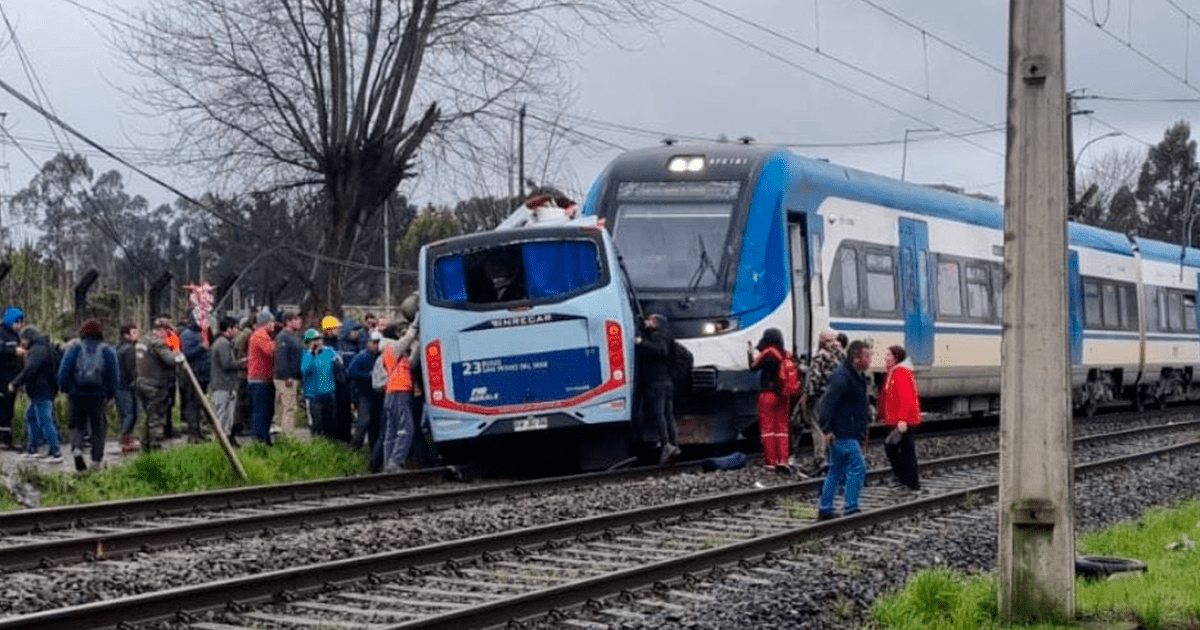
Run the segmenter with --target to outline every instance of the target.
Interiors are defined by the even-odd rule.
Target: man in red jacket
[[[275,406],[274,369],[275,346],[273,340],[275,320],[270,311],[264,308],[258,315],[256,329],[249,339],[247,359],[247,378],[251,407],[251,423],[254,436],[264,444],[271,444],[270,429]]]

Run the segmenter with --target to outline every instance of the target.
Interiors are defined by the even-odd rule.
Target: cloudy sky
[[[648,146],[667,136],[683,139],[752,136],[757,142],[787,144],[799,153],[886,175],[923,183],[945,183],[996,196],[1003,195],[1008,2],[988,0],[674,0],[660,9],[664,22],[654,30],[622,29],[617,42],[595,41],[579,57],[573,77],[579,91],[565,122],[594,141],[570,153],[550,178],[578,195],[620,150]],[[1084,165],[1112,151],[1145,151],[1174,122],[1193,119],[1200,106],[1200,0],[1066,0],[1067,88],[1085,97],[1075,108],[1092,112],[1075,116],[1075,147]],[[201,185],[146,160],[162,143],[152,134],[163,127],[136,114],[120,89],[130,84],[105,39],[111,25],[99,15],[141,0],[2,0],[0,79],[29,96],[37,92],[60,117],[106,146],[192,194]],[[96,170],[121,169],[130,191],[164,204],[175,197],[50,126],[41,117],[4,92],[0,104],[9,138],[2,135],[0,194],[10,194],[26,185],[38,166],[62,148],[83,152]],[[414,201],[423,202],[421,188],[411,192]]]

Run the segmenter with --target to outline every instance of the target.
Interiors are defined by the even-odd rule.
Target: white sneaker
[[[57,463],[61,463],[64,459],[61,454],[53,456],[47,454],[43,461],[53,464]]]
[[[35,452],[31,453],[30,452],[26,452],[19,456],[23,459],[33,459],[39,457],[39,453]]]

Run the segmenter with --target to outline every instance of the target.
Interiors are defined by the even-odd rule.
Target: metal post
[[[1064,9],[1062,0],[1010,0],[1010,34],[1004,254],[1005,279],[1003,311],[999,560],[999,610],[1005,621],[1071,620],[1074,610],[1074,550],[1070,383],[1067,332],[1067,181],[1065,67],[1063,47]]]
[[[525,198],[525,175],[524,152],[524,146],[526,106],[523,104],[519,110],[518,145],[518,185],[517,190],[520,202],[524,202]]]
[[[383,220],[384,224],[384,289],[385,295],[384,308],[384,312],[391,320],[391,310],[392,306],[391,293],[390,246],[390,239],[389,218],[392,208],[392,200],[390,196],[384,203],[384,216]]]

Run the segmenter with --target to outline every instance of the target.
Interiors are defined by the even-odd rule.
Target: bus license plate
[[[519,432],[535,430],[542,430],[548,428],[548,418],[544,417],[529,417],[514,420],[513,427],[514,432]]]

